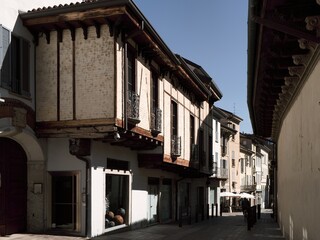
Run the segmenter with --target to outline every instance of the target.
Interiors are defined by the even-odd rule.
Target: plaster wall
[[[106,164],[107,158],[111,158],[119,160],[128,161],[129,163],[130,172],[126,171],[129,177],[129,208],[126,212],[128,215],[130,225],[135,228],[147,225],[148,221],[149,206],[148,197],[148,177],[153,177],[161,179],[166,178],[172,179],[173,194],[174,194],[174,184],[177,178],[177,175],[173,173],[163,171],[159,169],[151,169],[139,168],[138,165],[137,156],[138,152],[132,151],[128,148],[118,147],[112,146],[108,144],[99,142],[92,142],[92,175],[91,190],[92,188],[91,218],[92,236],[100,235],[106,231],[104,226],[105,222],[104,220],[105,214],[105,176],[110,170],[106,169]],[[175,199],[173,195],[171,199]],[[160,186],[160,193],[161,191],[161,184]]]
[[[57,32],[53,31],[50,35],[50,43],[48,44],[45,36],[39,38],[39,44],[36,51],[37,57],[37,66],[36,70],[37,82],[37,109],[36,113],[37,121],[58,121],[58,112],[61,120],[72,120],[74,117],[79,120],[86,119],[113,118],[114,114],[114,49],[113,38],[110,37],[109,30],[107,25],[101,25],[101,37],[97,39],[95,27],[88,27],[88,38],[84,39],[83,33],[82,29],[76,29],[75,43],[71,40],[69,29],[63,32],[63,41],[59,45],[59,51],[57,41]],[[58,94],[60,90],[59,97],[59,106],[57,100]],[[57,66],[59,66],[59,74],[57,71]],[[75,101],[72,99],[75,95]],[[75,71],[75,76],[72,75]]]
[[[136,84],[137,82],[136,90],[140,97],[139,108],[140,122],[138,126],[144,129],[150,130],[151,116],[151,79],[152,74],[148,66],[144,63],[143,59],[139,58],[137,60],[137,67]],[[160,107],[161,105],[159,101]]]
[[[95,27],[88,27],[88,39],[84,39],[82,29],[76,29],[75,52],[75,65],[76,73],[75,77],[76,81],[76,119],[110,118],[114,117],[114,52],[113,37],[110,36],[108,25],[101,25],[101,37],[97,38]]]
[[[64,30],[61,37],[65,40],[60,43],[60,99],[60,103],[62,107],[60,109],[60,120],[73,120],[73,101],[70,100],[73,99],[73,76],[72,78],[73,70],[73,56],[72,58],[73,53],[72,49],[73,45],[71,38],[70,30]]]
[[[311,74],[292,104],[285,117],[281,126],[278,141],[278,172],[277,176],[278,180],[278,213],[280,224],[287,239],[318,239],[319,234],[318,229],[318,217],[320,214],[320,208],[317,207],[320,197],[320,162],[319,158],[320,154],[320,140],[319,136],[320,128],[319,122],[320,116],[319,106],[320,87],[319,83],[320,65],[318,61]]]
[[[171,100],[176,101],[178,108],[178,134],[181,138],[182,144],[181,155],[179,158],[187,160],[190,160],[190,115],[194,116],[195,124],[195,142],[198,143],[198,129],[201,128],[204,130],[204,151],[208,152],[208,138],[207,131],[212,132],[212,124],[209,115],[209,106],[205,101],[203,104],[203,109],[201,106],[200,108],[193,104],[188,97],[183,94],[179,89],[170,84],[170,80],[164,77],[163,82],[163,86],[164,91],[163,100],[164,107],[163,108],[163,116],[167,116],[171,116]],[[164,144],[164,154],[169,155],[171,154],[171,117],[166,117],[164,120],[164,135],[165,139]]]
[[[47,144],[47,161],[46,172],[47,170],[46,179],[46,189],[45,196],[47,200],[45,204],[46,214],[44,220],[45,227],[50,229],[52,224],[51,219],[51,176],[50,172],[66,172],[68,171],[77,172],[79,176],[79,182],[78,201],[83,201],[81,200],[81,193],[85,193],[86,185],[86,178],[85,180],[86,172],[86,168],[85,163],[69,153],[69,140],[65,138],[50,138],[46,140]],[[86,203],[81,202],[79,215],[80,217],[80,232],[83,236],[85,233],[85,223]]]
[[[36,107],[36,121],[57,121],[57,57],[57,44],[52,44],[57,42],[57,32],[51,32],[51,43],[50,48],[47,44],[45,36],[39,38],[39,44],[36,51],[36,57],[37,61],[36,66],[36,98],[37,102]]]

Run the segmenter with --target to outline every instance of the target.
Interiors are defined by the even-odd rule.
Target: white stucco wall
[[[148,177],[163,178],[168,178],[172,179],[172,183],[173,185],[178,176],[173,173],[163,171],[159,169],[147,169],[138,167],[137,155],[138,151],[132,151],[128,148],[113,146],[109,144],[94,141],[92,147],[92,165],[91,172],[92,176],[91,187],[91,222],[92,236],[96,236],[105,232],[105,223],[104,219],[105,215],[105,175],[112,172],[106,168],[106,164],[107,158],[111,158],[119,160],[128,161],[129,163],[130,172],[125,172],[129,177],[129,210],[125,211],[129,219],[129,224],[135,227],[143,226],[147,223],[149,206],[148,199]],[[116,169],[112,173],[117,174]]]
[[[285,117],[280,130],[280,134],[278,140],[278,172],[277,176],[278,180],[278,209],[280,224],[285,234],[288,239],[319,239],[318,227],[318,217],[320,214],[320,209],[318,205],[320,197],[320,169],[320,162],[319,158],[320,154],[320,140],[319,136],[320,128],[319,122],[320,116],[319,106],[320,87],[319,83],[320,69],[319,61],[293,103]]]

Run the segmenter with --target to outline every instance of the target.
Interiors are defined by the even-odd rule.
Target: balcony
[[[175,135],[173,135],[171,139],[171,155],[173,158],[177,158],[177,157],[181,156],[181,137],[179,137]]]
[[[221,179],[224,180],[228,179],[228,169],[226,168],[219,168],[218,169],[217,164],[216,162],[213,168],[213,175],[212,173],[211,178]]]
[[[221,168],[219,169],[218,167],[218,174],[217,175],[219,176],[216,176],[220,179],[228,179],[228,169],[226,168]]]
[[[256,185],[254,184],[250,184],[252,185],[248,184],[246,185],[241,185],[240,187],[241,191],[249,191],[249,192],[257,190],[256,189]]]
[[[138,94],[132,91],[128,91],[127,106],[127,115],[129,123],[133,124],[137,124],[140,122],[139,113],[139,102],[140,98]]]
[[[151,131],[154,136],[158,135],[161,131],[162,123],[162,110],[158,108],[154,108],[152,113],[151,114],[151,125],[150,127]]]

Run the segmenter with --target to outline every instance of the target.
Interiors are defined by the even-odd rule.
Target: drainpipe
[[[124,127],[126,132],[128,128],[127,111],[128,92],[127,86],[128,84],[128,68],[127,53],[128,49],[127,48],[127,43],[125,40],[124,47]],[[122,34],[124,34],[123,32]]]
[[[85,228],[85,234],[88,238],[89,218],[89,194],[91,189],[90,186],[90,168],[91,164],[90,163],[90,159],[87,158],[82,156],[76,155],[75,154],[76,158],[77,158],[82,161],[85,162],[86,166],[86,172],[85,177],[86,181],[85,198],[86,217]],[[82,198],[82,202],[83,204],[83,200]]]

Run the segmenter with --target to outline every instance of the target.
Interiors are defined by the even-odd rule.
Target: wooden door
[[[0,235],[4,235],[26,231],[27,200],[27,160],[25,152],[17,142],[7,138],[0,138]]]

